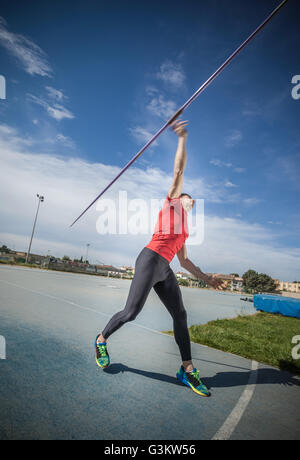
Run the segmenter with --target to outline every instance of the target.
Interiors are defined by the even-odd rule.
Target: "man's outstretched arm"
[[[226,287],[224,283],[219,279],[212,276],[209,276],[202,272],[200,268],[194,265],[192,261],[187,257],[187,252],[185,244],[184,244],[182,248],[178,251],[177,256],[181,266],[192,274],[197,278],[201,279],[208,284],[216,289],[222,290],[223,287]]]
[[[172,128],[178,136],[178,145],[175,157],[174,166],[174,172],[173,181],[169,193],[170,198],[179,198],[182,192],[183,182],[183,177],[187,159],[186,148],[185,149],[186,142],[187,132],[185,128],[188,122],[184,121],[181,122],[177,121],[172,124]]]

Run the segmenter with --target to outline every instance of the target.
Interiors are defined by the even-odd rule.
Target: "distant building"
[[[120,268],[121,270],[133,272],[134,271],[134,267],[128,266],[121,266]]]
[[[132,279],[135,269],[132,267],[125,267],[117,268],[111,265],[92,265],[79,260],[72,260],[68,257],[60,258],[54,257],[50,255],[42,255],[30,253],[28,260],[30,264],[38,265],[44,268],[61,271],[81,273],[85,273],[123,278]],[[4,246],[2,246],[0,254],[0,262],[7,263],[20,263],[25,262],[27,256],[27,252],[18,251],[14,251]]]
[[[27,254],[26,252],[17,251],[13,253],[15,254],[15,255],[22,258],[26,258]]]
[[[36,254],[30,254],[28,258],[28,262],[32,264],[40,265],[41,264],[49,257],[45,256],[44,256]]]
[[[296,293],[300,293],[300,282],[289,282],[279,281],[276,288],[277,290],[291,292]]]
[[[0,253],[0,260],[10,262],[25,262],[26,257],[28,253],[17,251],[10,251],[10,253]],[[30,254],[29,261],[29,263],[36,264],[41,264],[46,258],[46,256],[43,256],[35,254]]]
[[[120,270],[125,272],[130,275],[134,275],[135,271],[135,268],[134,267],[126,266],[121,266]]]
[[[211,276],[215,276],[216,278],[221,279],[224,284],[225,282],[226,288],[226,289],[230,289],[232,291],[242,291],[243,283],[243,278],[232,275],[221,274],[207,273],[207,275]]]
[[[113,266],[109,265],[96,265],[96,270],[98,274],[100,274],[108,276],[125,278],[129,276],[125,270],[121,268],[122,269],[119,269]]]
[[[243,278],[237,277],[231,281],[231,290],[234,291],[234,290],[238,291],[242,291],[243,282]]]
[[[176,274],[176,278],[179,279],[183,280],[187,280],[192,277],[192,276],[186,273],[182,272],[177,272]]]
[[[9,263],[10,262],[15,262],[15,258],[13,254],[5,253],[0,253],[0,261]]]

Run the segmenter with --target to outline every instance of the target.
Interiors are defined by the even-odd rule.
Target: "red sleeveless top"
[[[170,262],[181,248],[188,237],[187,213],[182,206],[180,198],[171,199],[168,195],[159,214],[152,239],[146,247],[156,252],[166,259]]]

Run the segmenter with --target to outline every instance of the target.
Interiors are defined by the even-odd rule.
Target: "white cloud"
[[[131,128],[129,130],[131,134],[139,144],[145,144],[152,138],[154,134],[153,134],[147,129],[140,126],[135,126],[137,127]],[[156,140],[152,145],[153,146],[157,145],[157,144]]]
[[[0,134],[3,135],[14,135],[18,132],[15,129],[7,125],[3,124],[1,125],[0,126]]]
[[[158,96],[154,97],[146,107],[149,112],[161,118],[165,119],[169,118],[175,113],[177,108],[175,102],[171,100],[166,100],[163,95],[156,95]]]
[[[53,100],[61,101],[66,98],[66,97],[61,90],[58,90],[50,86],[46,86],[46,89],[50,98],[55,99]]]
[[[63,106],[58,104],[54,104],[54,106],[48,106],[47,109],[48,112],[51,117],[59,121],[65,118],[70,119],[71,119],[75,118],[74,114],[67,109]]]
[[[43,99],[39,97],[37,97],[31,94],[28,94],[29,99],[36,104],[42,106],[47,112],[49,116],[57,120],[57,121],[61,121],[63,119],[71,119],[75,118],[74,114],[66,108],[60,104],[55,103],[51,105],[46,101]]]
[[[259,110],[255,110],[245,109],[242,111],[242,115],[247,116],[256,116],[260,114],[260,111]]]
[[[90,162],[79,158],[63,157],[31,153],[22,140],[23,136],[14,129],[6,125],[0,125],[0,158],[1,164],[0,199],[1,228],[0,243],[22,250],[27,250],[36,207],[36,193],[44,194],[45,200],[41,207],[32,251],[46,254],[49,249],[53,255],[79,257],[84,254],[86,243],[90,243],[90,259],[118,265],[133,264],[138,252],[151,239],[152,227],[147,235],[99,235],[96,231],[96,221],[100,213],[94,207],[70,230],[71,223],[113,177],[120,171],[119,167]],[[300,276],[300,268],[299,264],[300,252],[299,248],[278,247],[277,235],[269,228],[238,219],[223,218],[206,214],[205,221],[205,239],[203,245],[188,247],[188,253],[191,259],[205,271],[237,272],[241,274],[251,267],[258,271],[267,273],[275,277],[287,279]],[[106,198],[117,199],[119,190],[126,190],[129,198],[141,198],[148,201],[152,198],[164,198],[173,178],[159,169],[131,167],[106,194]],[[209,188],[202,178],[196,180],[185,177],[185,189],[196,197],[216,198],[214,187]],[[281,227],[276,227],[278,233]]]
[[[224,185],[225,185],[225,187],[233,188],[238,187],[237,185],[232,183],[231,181],[227,180]]]
[[[243,137],[242,132],[236,129],[237,130],[233,130],[225,139],[225,143],[226,147],[230,148],[235,146],[238,144],[239,144]]]
[[[19,135],[16,129],[5,124],[0,124],[0,150],[9,146],[10,149],[16,149],[22,151],[30,147],[35,143],[34,139],[27,136],[19,136]]]
[[[298,189],[300,188],[300,154],[298,151],[294,154],[287,154],[284,156],[278,158],[276,162],[279,166],[280,170],[293,185]]]
[[[257,198],[253,197],[251,198],[247,198],[242,200],[245,205],[250,206],[257,204],[261,202],[261,201],[262,200]]]
[[[251,224],[245,221],[238,219],[226,219],[215,216],[205,216],[205,237],[203,245],[198,247],[192,247],[187,251],[191,253],[191,258],[196,257],[201,263],[200,267],[208,271],[218,271],[226,273],[238,272],[240,275],[250,268],[252,268],[259,272],[267,273],[275,278],[286,279],[291,279],[300,274],[300,248],[277,247],[275,234],[258,224]]]
[[[183,70],[181,65],[179,64],[174,63],[169,60],[165,60],[160,67],[160,71],[156,74],[156,77],[161,80],[168,84],[170,84],[175,87],[177,88],[182,87],[184,83],[186,78]]]
[[[147,95],[151,97],[158,94],[159,92],[159,91],[155,86],[149,85],[147,86],[146,87],[146,91]]]
[[[52,75],[52,70],[47,60],[46,54],[44,52],[40,47],[30,40],[22,35],[11,32],[7,29],[7,24],[4,18],[0,17],[0,44],[8,51],[10,55],[14,56],[19,62],[27,73],[31,75],[50,76]]]
[[[214,165],[214,166],[222,168],[224,167],[229,168],[233,168],[233,171],[237,173],[240,173],[245,172],[246,169],[244,168],[238,167],[234,167],[233,163],[221,161],[220,159],[212,159],[210,162],[210,164]]]
[[[71,138],[60,133],[58,133],[56,137],[57,141],[58,141],[64,145],[65,146],[71,148],[75,148],[75,143]]]
[[[225,167],[230,168],[232,167],[232,163],[228,162],[227,163],[222,161],[218,159],[213,159],[209,162],[215,166],[220,167]]]

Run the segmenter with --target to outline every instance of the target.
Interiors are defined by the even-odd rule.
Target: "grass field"
[[[191,341],[224,351],[232,353],[286,370],[295,373],[300,374],[300,359],[296,360],[292,358],[292,349],[297,344],[292,344],[292,338],[297,335],[300,335],[300,319],[260,312],[253,315],[242,315],[232,319],[225,319],[212,321],[204,325],[194,325],[189,328]],[[173,331],[167,331],[168,334],[173,334]]]

